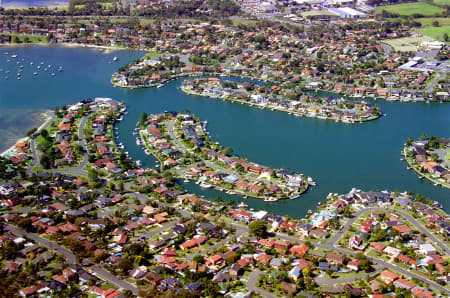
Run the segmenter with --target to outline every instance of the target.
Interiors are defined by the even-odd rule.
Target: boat
[[[309,185],[314,186],[316,186],[316,182],[310,177],[308,177],[307,181]]]
[[[40,66],[37,66],[37,69],[40,69]]]
[[[59,73],[60,72],[64,70],[62,66],[61,65],[58,69]]]
[[[312,210],[309,209],[307,212],[308,214],[312,214]]]
[[[239,208],[245,208],[249,206],[243,202],[242,202],[236,206]]]
[[[10,58],[15,58],[19,57],[15,54],[10,56],[12,57]]]
[[[144,152],[146,155],[150,155],[151,153],[149,149],[145,149]]]
[[[164,84],[161,84],[157,85],[157,88],[160,88],[164,86]]]
[[[114,56],[113,59],[113,61],[117,61],[118,59],[118,57]]]
[[[205,182],[201,182],[203,183],[200,183],[199,187],[200,185],[200,187],[208,189],[214,187],[210,184]]]
[[[184,182],[187,183],[190,181],[188,179],[184,179]]]
[[[38,75],[38,73],[36,72],[34,72],[33,75]]]
[[[55,73],[51,73],[52,76],[56,76],[56,74]]]

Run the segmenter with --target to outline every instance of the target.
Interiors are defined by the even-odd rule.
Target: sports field
[[[418,46],[423,42],[433,40],[433,39],[427,36],[421,36],[417,37],[409,37],[393,39],[385,40],[380,41],[382,42],[389,45],[393,47],[394,51],[406,52],[411,51],[416,51]]]
[[[384,10],[390,13],[395,13],[401,15],[410,16],[416,14],[420,14],[426,16],[432,16],[436,14],[440,14],[445,11],[442,8],[429,4],[421,2],[414,2],[412,3],[405,3],[392,5],[382,6],[378,6],[376,9],[377,13],[381,13]]]
[[[425,35],[432,37],[441,41],[444,41],[444,34],[447,33],[447,34],[450,38],[450,25],[446,25],[448,26],[443,26],[437,27],[429,26],[422,28],[417,29],[418,32]]]

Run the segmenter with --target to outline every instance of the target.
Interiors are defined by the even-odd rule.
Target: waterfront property
[[[414,169],[421,179],[425,178],[431,181],[436,186],[441,186],[446,188],[450,188],[450,139],[434,137],[436,136],[433,136],[428,138],[423,138],[417,141],[414,141],[410,138],[405,145],[405,147],[403,152],[404,156],[408,163],[408,167]]]
[[[381,110],[377,107],[363,101],[332,98],[326,98],[303,94],[297,90],[274,85],[270,86],[263,86],[246,82],[242,83],[232,81],[222,80],[212,77],[210,78],[202,78],[191,80],[185,80],[181,88],[185,93],[227,100],[260,108],[281,111],[298,116],[311,117],[321,119],[326,119],[348,123],[353,123],[374,120],[381,116]]]
[[[214,186],[217,189],[228,193],[264,199],[266,201],[275,201],[285,198],[295,199],[307,190],[309,185],[315,185],[311,178],[283,169],[274,169],[256,164],[231,154],[231,150],[212,142],[209,138],[206,128],[206,122],[202,122],[196,117],[190,114],[171,112],[150,116],[140,129],[140,136],[137,140],[138,144],[142,145],[153,154],[159,160],[161,169],[167,169],[174,168],[173,172],[177,174],[181,179],[196,181],[202,188],[210,188]]]

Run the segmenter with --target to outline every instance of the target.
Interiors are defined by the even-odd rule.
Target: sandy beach
[[[47,126],[53,118],[54,112],[50,110],[48,110],[38,113],[42,118],[43,122],[38,128],[37,131],[39,131],[43,128]],[[15,144],[29,140],[29,137],[27,136],[20,138],[9,148],[1,153],[0,156],[4,157],[6,155],[11,152],[14,152],[15,150]]]

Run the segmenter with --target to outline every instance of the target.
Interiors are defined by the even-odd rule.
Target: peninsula
[[[185,93],[222,99],[267,109],[281,111],[298,116],[312,117],[320,119],[327,119],[349,123],[368,121],[376,119],[381,116],[381,110],[377,107],[370,104],[364,101],[356,101],[334,98],[327,98],[306,94],[296,89],[289,89],[280,87],[276,85],[269,86],[254,84],[246,82],[239,82],[224,80],[212,77],[213,78],[203,78],[191,80],[185,80],[181,88]]]
[[[450,189],[450,139],[446,138],[441,138],[433,136],[429,137],[423,136],[419,141],[413,141],[411,137],[406,141],[403,153],[404,157],[409,165],[408,168],[412,168],[419,176],[420,179],[425,178],[431,181],[436,186],[441,186]]]
[[[276,201],[280,199],[294,199],[299,197],[303,192],[307,191],[309,185],[316,185],[312,178],[283,169],[274,169],[262,166],[231,154],[231,150],[211,141],[206,130],[207,122],[200,121],[195,115],[185,113],[167,112],[162,114],[151,115],[147,118],[145,114],[141,120],[137,143],[144,146],[146,151],[152,153],[160,163],[161,170],[173,168],[171,172],[181,179],[196,181],[201,187],[210,188],[214,186],[217,190],[226,192],[230,194],[237,194],[247,197],[261,198],[265,201]]]

